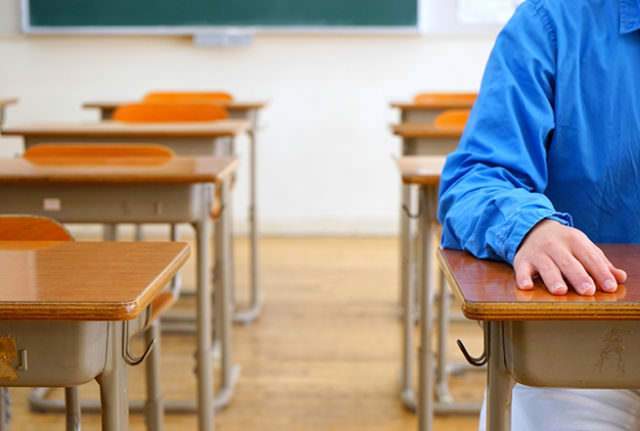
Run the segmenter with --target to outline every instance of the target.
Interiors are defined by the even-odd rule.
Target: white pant
[[[640,395],[638,391],[624,390],[600,390],[535,388],[522,385],[516,385],[513,390],[512,403],[512,431],[640,431]],[[480,420],[479,431],[485,431],[486,422],[485,405],[483,405]]]

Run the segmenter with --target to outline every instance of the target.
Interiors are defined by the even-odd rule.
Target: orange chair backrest
[[[73,241],[72,235],[67,231],[65,227],[53,220],[45,217],[22,215],[0,215],[0,241]]]
[[[149,144],[40,144],[27,149],[22,157],[32,163],[39,165],[56,165],[60,166],[79,165],[160,165],[167,163],[175,155],[170,148],[161,145]]]
[[[228,117],[227,111],[221,106],[210,103],[136,103],[119,106],[114,113],[113,119],[117,121],[133,123],[156,123],[179,122],[204,122],[220,120]]]
[[[468,120],[470,114],[470,110],[447,110],[437,116],[434,122],[435,127],[441,129],[464,128]]]
[[[473,104],[477,97],[477,93],[418,93],[414,98],[414,102],[418,104],[427,104],[450,103],[456,103]]]
[[[143,99],[143,102],[148,103],[220,103],[224,104],[232,101],[233,97],[230,93],[224,92],[207,92],[185,91],[181,92],[177,91],[154,91],[146,94]]]

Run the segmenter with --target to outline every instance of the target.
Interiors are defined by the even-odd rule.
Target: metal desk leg
[[[65,390],[66,421],[66,431],[80,431],[81,427],[81,412],[79,395],[77,387],[66,387]]]
[[[116,241],[117,239],[117,225],[115,224],[104,224],[103,227],[103,240],[106,241]]]
[[[500,321],[493,321],[489,322],[485,322],[484,328],[485,332],[485,341],[488,357],[487,390],[487,419],[486,430],[497,431],[510,431],[511,427],[511,403],[512,391],[514,383],[506,367],[506,359],[504,347],[504,323]]]
[[[438,401],[448,403],[453,401],[449,391],[448,380],[449,374],[447,364],[447,336],[449,332],[449,320],[450,296],[448,292],[444,275],[438,268],[436,276],[440,288],[438,320],[438,340],[437,363],[438,361],[436,380],[436,392]]]
[[[259,316],[262,305],[262,291],[260,286],[259,271],[258,237],[257,208],[257,119],[254,119],[254,123],[252,129],[249,133],[250,154],[249,159],[250,164],[249,207],[248,211],[249,221],[250,255],[250,293],[249,306],[245,309],[236,308],[233,320],[235,322],[247,324],[252,322]]]
[[[218,325],[216,335],[221,347],[221,385],[215,401],[216,408],[221,408],[227,405],[231,400],[239,374],[239,367],[232,365],[232,345],[231,340],[233,307],[231,301],[232,280],[231,276],[230,255],[232,236],[230,228],[231,222],[231,216],[230,205],[231,201],[228,180],[217,185],[222,188],[221,198],[222,212],[215,222],[215,279],[215,299]]]
[[[173,277],[171,284],[171,290],[177,293],[176,294],[177,296],[180,292],[182,287],[182,282],[181,273],[179,272]],[[175,242],[179,240],[178,233],[178,226],[175,224],[170,224],[170,241]]]
[[[403,343],[402,354],[401,397],[405,406],[415,412],[416,403],[413,385],[413,374],[414,342],[413,337],[415,308],[415,289],[411,289],[413,276],[411,261],[412,251],[412,245],[410,225],[411,197],[411,191],[409,186],[403,185],[401,190],[402,198],[402,204],[400,210],[400,273],[402,317],[402,337]]]
[[[160,331],[158,319],[154,319],[144,334],[145,342],[146,346],[155,343],[145,362],[146,386],[146,394],[145,417],[147,430],[152,431],[163,431],[164,427],[164,403],[161,391],[160,376],[160,360],[161,356],[160,351]]]
[[[135,224],[134,227],[134,240],[137,241],[143,241],[144,239],[143,226],[140,224]]]
[[[418,430],[423,431],[428,431],[432,429],[434,403],[433,391],[434,371],[434,361],[431,340],[434,328],[433,315],[433,290],[432,277],[435,271],[432,217],[433,208],[432,201],[433,190],[423,186],[420,190],[420,201],[423,207],[421,212],[419,225],[421,233],[422,248],[421,263],[421,275],[420,279],[421,291],[420,316],[420,359],[419,382],[418,415]]]
[[[10,396],[8,388],[4,387],[0,387],[0,431],[9,431],[10,413],[9,411],[10,407]]]
[[[129,408],[128,401],[127,368],[123,354],[123,322],[109,322],[107,354],[104,372],[96,379],[100,385],[100,393],[103,410],[102,417],[102,431],[128,431],[128,426]]]
[[[208,210],[211,205],[203,205],[203,210],[199,221],[194,224],[196,235],[197,279],[197,342],[196,357],[198,425],[200,431],[214,431],[213,384],[213,373],[211,357],[212,335],[212,314],[210,288],[208,280],[208,265],[209,261],[208,240],[210,236],[210,219]],[[211,189],[203,186],[203,202],[210,202],[211,196]]]

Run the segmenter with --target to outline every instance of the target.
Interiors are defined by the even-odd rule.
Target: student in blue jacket
[[[459,147],[447,160],[441,181],[439,216],[443,226],[442,245],[447,248],[463,249],[480,258],[503,260],[513,265],[518,289],[532,289],[534,276],[539,276],[553,295],[564,295],[571,289],[582,295],[593,295],[598,289],[613,293],[626,278],[625,272],[612,264],[594,242],[623,243],[640,243],[640,0],[526,0],[499,35],[488,63],[480,92]],[[601,431],[640,430],[640,392],[621,390],[579,390],[533,388],[517,385],[513,394],[512,424],[515,431]]]

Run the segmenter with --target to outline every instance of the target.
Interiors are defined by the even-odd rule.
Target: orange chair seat
[[[151,321],[155,320],[159,317],[175,303],[177,299],[171,291],[165,290],[158,295],[153,301],[151,305]]]
[[[100,165],[104,164],[149,165],[163,164],[174,156],[173,151],[166,146],[151,144],[40,144],[29,148],[25,152],[23,157],[34,164],[49,165],[81,165],[85,164]]]
[[[414,102],[418,104],[461,103],[466,103],[473,104],[477,97],[477,93],[443,93],[434,92],[430,93],[421,93],[417,94],[414,98]]]
[[[470,114],[470,110],[447,110],[442,113],[435,118],[434,122],[434,126],[439,129],[457,129],[464,128],[468,120]]]
[[[45,217],[21,215],[0,215],[0,241],[73,241],[72,235],[67,231],[65,227],[53,220]]]
[[[143,99],[143,102],[148,103],[227,103],[232,101],[233,97],[230,93],[217,91],[218,92],[206,91],[185,91],[181,92],[177,91],[154,91],[146,94]]]
[[[113,118],[116,121],[132,123],[159,123],[192,122],[206,122],[220,120],[228,118],[228,113],[222,106],[210,103],[137,103],[123,105],[117,108],[114,113]]]

